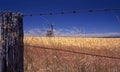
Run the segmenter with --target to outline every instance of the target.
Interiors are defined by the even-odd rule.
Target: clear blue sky
[[[81,28],[85,28],[86,33],[101,33],[110,32],[108,33],[115,32],[120,32],[120,11],[108,11],[110,12],[105,12],[87,13],[73,14],[63,15],[59,15],[45,16],[41,17],[37,16],[29,17],[24,17],[24,30],[28,30],[36,28],[41,29],[45,29],[47,28],[47,24],[53,23],[55,25],[55,29],[73,29],[75,27],[79,29]],[[65,11],[80,10],[95,9],[112,8],[120,8],[120,0],[0,0],[0,10],[3,11],[7,11],[20,12],[24,14],[28,14],[32,13],[35,14],[51,12]]]

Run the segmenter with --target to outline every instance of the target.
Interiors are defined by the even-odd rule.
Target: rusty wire
[[[50,15],[57,15],[62,14],[60,15],[67,14],[75,14],[79,13],[92,12],[98,12],[111,11],[116,11],[120,10],[120,8],[107,8],[103,9],[98,9],[92,10],[94,9],[84,10],[80,10],[68,11],[54,12],[45,13],[35,14],[23,14],[23,16],[37,16]]]
[[[50,50],[61,51],[74,53],[79,54],[90,56],[99,57],[103,58],[116,59],[120,59],[120,57],[110,56],[100,55],[88,53],[78,51],[74,51],[62,49],[59,49],[47,47],[34,46],[28,45],[23,45],[26,46],[36,48],[45,49]]]

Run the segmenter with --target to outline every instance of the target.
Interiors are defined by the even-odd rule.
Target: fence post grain
[[[2,54],[2,58],[1,62],[2,60],[1,69],[2,67],[1,71],[2,70],[1,72],[24,72],[24,67],[23,62],[24,64],[23,60],[24,62],[23,57],[24,49],[23,45],[24,47],[23,42],[23,18],[22,14],[18,13],[6,12],[2,12],[1,15],[1,43],[2,51],[1,56]]]

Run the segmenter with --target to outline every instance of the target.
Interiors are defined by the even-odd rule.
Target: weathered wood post
[[[1,36],[2,50],[2,54],[1,52],[2,58],[2,71],[0,72],[24,72],[24,66],[23,62],[24,64],[23,60],[24,62],[23,55],[24,51],[23,38],[23,18],[22,14],[18,13],[6,12],[2,12],[1,15]]]

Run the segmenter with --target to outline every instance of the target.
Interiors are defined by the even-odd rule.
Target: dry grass
[[[60,51],[54,50],[50,50],[39,48],[37,48],[25,46],[25,72],[120,72],[120,60],[116,59],[103,58],[99,57],[83,55],[70,52]],[[73,38],[55,37],[48,38],[44,37],[25,37],[24,41],[25,45],[29,45],[36,46],[45,47],[49,48],[62,49],[73,51],[82,52],[93,54],[101,55],[110,56],[120,57],[120,38]]]

